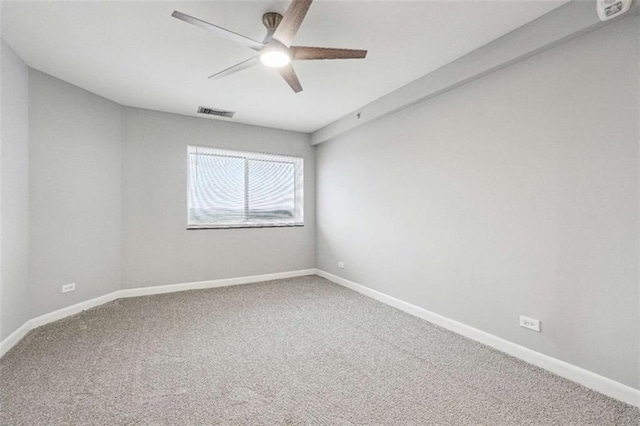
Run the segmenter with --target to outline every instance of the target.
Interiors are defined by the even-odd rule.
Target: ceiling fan
[[[296,74],[290,62],[298,60],[347,59],[360,59],[366,57],[367,50],[359,50],[315,47],[297,46],[292,46],[292,42],[306,15],[313,0],[293,0],[284,16],[273,11],[263,14],[262,21],[267,30],[267,34],[264,40],[260,42],[199,19],[177,11],[172,12],[172,16],[183,21],[213,32],[222,37],[243,45],[256,51],[260,54],[208,77],[212,79],[221,78],[256,65],[260,62],[269,67],[277,68],[280,74],[293,90],[297,93],[303,90]]]

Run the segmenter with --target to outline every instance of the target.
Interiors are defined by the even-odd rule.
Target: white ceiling
[[[289,3],[285,1],[213,1],[201,2],[173,1],[85,1],[3,2],[3,38],[29,66],[125,105],[195,116],[199,105],[237,111],[232,121],[307,132],[312,132],[386,94],[521,26],[563,4],[565,0],[539,1],[477,1],[315,1],[295,40],[294,45],[369,49],[368,58],[359,60],[294,62],[295,68],[305,91],[295,95],[275,70],[259,66],[216,81],[207,80],[207,76],[252,56],[255,52],[171,17],[175,9],[258,40],[265,36],[260,16],[269,10],[284,13]]]

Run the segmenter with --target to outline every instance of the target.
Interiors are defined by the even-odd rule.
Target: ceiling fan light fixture
[[[263,15],[262,21],[267,30],[267,34],[262,42],[257,41],[202,20],[177,11],[172,12],[173,17],[195,26],[206,29],[222,37],[248,47],[259,54],[234,65],[210,76],[209,79],[218,79],[254,66],[261,62],[266,66],[278,69],[278,72],[296,94],[303,90],[293,67],[290,63],[294,59],[298,61],[333,59],[362,59],[366,57],[368,51],[364,50],[303,46],[293,46],[293,41],[311,5],[313,0],[292,0],[284,15],[274,12],[268,12]]]
[[[289,64],[291,59],[289,55],[285,52],[280,50],[268,50],[260,54],[260,59],[263,64],[269,67],[278,68],[285,66]]]

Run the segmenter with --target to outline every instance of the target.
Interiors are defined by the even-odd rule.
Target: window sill
[[[300,227],[304,227],[304,224],[267,224],[263,225],[237,225],[217,226],[213,225],[209,226],[188,227],[186,228],[188,231],[199,230],[215,230],[238,229],[265,228],[281,228]]]

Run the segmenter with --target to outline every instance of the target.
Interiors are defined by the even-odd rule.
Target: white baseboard
[[[31,325],[28,321],[24,323],[1,342],[0,343],[0,357],[2,356],[17,343],[32,329]]]
[[[425,309],[324,271],[317,269],[317,275],[350,289],[437,325],[501,351],[608,396],[640,408],[640,390],[631,387],[579,367],[535,351],[488,333],[432,312]]]
[[[30,331],[36,328],[120,298],[125,298],[190,290],[222,287],[245,284],[316,274],[316,269],[301,270],[233,278],[186,283],[119,290],[99,297],[75,304],[28,320],[0,343],[0,357],[2,357]]]
[[[0,343],[0,358],[16,344],[30,331],[41,326],[64,318],[73,315],[119,298],[119,290],[99,297],[75,304],[28,320]]]
[[[143,296],[148,295],[168,293],[189,290],[212,288],[231,286],[280,279],[316,274],[316,269],[301,270],[241,277],[185,283],[148,287],[141,287],[129,289],[123,289],[118,292],[118,298]]]

